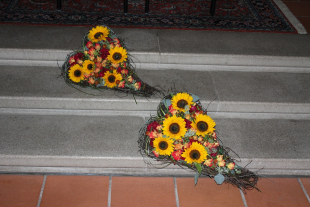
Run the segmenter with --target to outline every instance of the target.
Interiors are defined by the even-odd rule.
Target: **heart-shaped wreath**
[[[243,190],[257,189],[256,184],[258,180],[258,176],[254,173],[237,165],[234,160],[230,157],[228,153],[230,149],[221,145],[215,131],[215,121],[208,115],[206,110],[202,106],[199,99],[196,95],[181,92],[179,93],[172,93],[166,96],[160,103],[157,110],[157,116],[152,116],[139,131],[139,139],[138,143],[141,155],[143,156],[146,163],[153,166],[151,160],[156,160],[161,162],[161,164],[173,164],[188,168],[196,172],[195,179],[195,184],[197,184],[198,178],[201,174],[214,178],[217,184],[229,183]]]
[[[97,89],[107,89],[149,97],[160,90],[150,86],[142,81],[135,72],[133,67],[130,61],[128,52],[124,44],[111,29],[105,26],[98,26],[91,29],[85,36],[82,42],[83,46],[83,51],[75,51],[69,54],[68,55],[61,69],[65,82],[71,86],[77,85]]]

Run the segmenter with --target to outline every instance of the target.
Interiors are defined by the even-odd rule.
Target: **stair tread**
[[[146,168],[145,164],[140,156],[137,142],[139,129],[144,123],[144,117],[122,116],[92,116],[42,115],[10,115],[0,114],[0,121],[2,131],[0,138],[0,168],[4,166],[45,167],[54,167],[127,168]],[[238,154],[241,159],[254,160],[253,168],[278,169],[309,170],[310,144],[308,140],[310,120],[244,119],[214,118],[217,124],[216,128],[218,136],[224,144]],[[230,156],[237,158],[231,151]]]
[[[273,113],[304,113],[308,114],[309,110],[310,96],[310,91],[306,89],[310,87],[310,74],[294,73],[267,73],[259,72],[255,73],[245,72],[185,71],[169,70],[141,70],[136,71],[142,80],[151,85],[167,90],[175,89],[179,91],[185,91],[193,93],[200,97],[203,104],[210,111],[224,112]],[[148,98],[135,96],[138,104],[136,104],[132,96],[111,91],[104,91],[98,92],[92,89],[81,89],[84,91],[95,95],[88,95],[66,85],[58,69],[54,67],[0,66],[2,73],[0,80],[0,99],[3,99],[0,103],[0,108],[58,109],[101,110],[155,111],[161,97],[160,95]]]
[[[113,28],[115,33],[124,40],[129,51],[155,52],[191,53],[231,54],[252,55],[287,56],[295,56],[310,57],[310,35],[285,34],[269,33],[256,33],[236,32],[181,30],[172,30],[120,28]],[[19,25],[1,25],[1,29],[0,38],[7,40],[0,43],[0,48],[18,48],[41,49],[57,49],[76,50],[81,49],[81,40],[91,27],[70,27]]]

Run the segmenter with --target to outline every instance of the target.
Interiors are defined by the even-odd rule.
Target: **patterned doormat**
[[[145,15],[144,10],[145,0],[129,0],[128,14],[123,14],[123,1],[111,0],[62,0],[62,8],[59,12],[56,8],[56,0],[2,0],[0,3],[0,23],[19,24],[52,25],[79,26],[92,26],[101,24],[113,27],[148,28],[175,29],[214,30],[261,32],[298,33],[292,25],[277,6],[272,0],[217,0],[215,13],[214,17],[210,15],[210,8],[211,0],[150,0],[149,9],[149,13]]]

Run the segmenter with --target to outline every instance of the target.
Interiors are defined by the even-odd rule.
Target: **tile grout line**
[[[45,186],[47,175],[44,175],[43,183],[42,184],[40,193],[38,201],[37,207],[40,207],[41,201],[43,194],[43,193]]]
[[[112,176],[110,176],[109,179],[109,183],[108,198],[108,207],[111,207],[111,195],[112,181]]]
[[[310,204],[310,199],[308,194],[301,181],[299,177],[298,179],[299,183],[308,201]]]
[[[240,189],[239,190],[244,204],[244,207],[248,207],[247,204],[243,191]]]
[[[174,186],[175,192],[176,206],[179,207],[179,201],[177,187],[176,177],[172,178],[174,179]]]

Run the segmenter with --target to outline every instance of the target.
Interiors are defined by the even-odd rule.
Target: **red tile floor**
[[[282,0],[293,14],[305,28],[308,34],[309,32],[310,34],[310,0]]]
[[[281,206],[296,207],[310,207],[310,178],[264,178],[260,179],[257,186],[262,192],[254,190],[249,191],[244,195],[239,189],[227,184],[217,185],[212,179],[206,178],[199,178],[198,184],[194,187],[194,178],[182,177],[129,177],[107,176],[83,175],[25,175],[3,174],[0,177],[0,206],[5,207],[93,207],[101,206],[122,207],[169,207],[216,206],[223,207],[227,206],[232,207],[239,207],[243,206],[254,207],[274,207]]]

